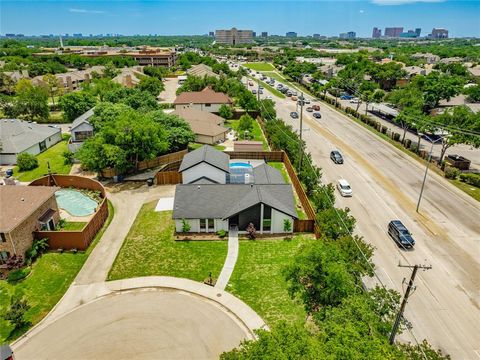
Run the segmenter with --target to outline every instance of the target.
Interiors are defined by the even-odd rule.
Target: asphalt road
[[[30,338],[24,345],[15,349],[15,360],[62,359],[217,359],[222,352],[231,350],[250,335],[245,327],[235,318],[219,305],[212,301],[180,291],[145,289],[118,293],[87,304],[69,313]]]
[[[419,340],[426,338],[436,347],[448,353],[455,359],[480,359],[480,313],[479,300],[480,278],[480,204],[433,172],[429,173],[419,214],[414,212],[425,168],[416,161],[327,105],[321,104],[322,119],[316,121],[310,113],[304,112],[304,137],[315,164],[322,168],[323,182],[334,182],[342,176],[349,181],[354,193],[353,198],[343,198],[336,192],[336,206],[349,207],[357,220],[356,233],[376,247],[374,260],[378,276],[385,285],[402,293],[406,290],[402,280],[410,277],[411,270],[397,265],[431,265],[433,269],[417,273],[416,288],[410,299],[404,316],[412,323],[414,336]],[[387,233],[387,223],[393,219],[400,219],[411,231],[416,241],[415,249],[411,251],[400,250]],[[294,100],[274,97],[278,116],[298,130],[300,121],[291,118],[289,114],[297,109]],[[339,149],[346,159],[344,165],[336,165],[328,158],[332,149]],[[404,341],[414,341],[410,333],[404,333],[397,338]],[[270,95],[267,90],[263,96]]]

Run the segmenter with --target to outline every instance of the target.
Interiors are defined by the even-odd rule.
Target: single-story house
[[[0,187],[0,202],[9,206],[0,206],[0,265],[6,261],[10,256],[17,255],[24,256],[25,252],[31,247],[34,238],[33,232],[39,230],[54,230],[60,218],[59,211],[55,196],[55,191],[59,189],[55,187],[39,186],[5,185]]]
[[[42,125],[34,122],[15,119],[0,119],[0,141],[1,145],[0,154],[0,165],[13,165],[17,163],[17,158],[18,154],[26,152],[35,155],[40,153],[62,140],[61,128],[51,125]]]
[[[105,67],[100,65],[91,67],[84,70],[75,70],[64,73],[55,74],[54,76],[57,78],[59,85],[63,90],[66,93],[79,89],[83,82],[88,82],[94,77],[94,73],[99,75],[103,74]],[[43,75],[39,75],[32,79],[32,83],[36,85],[40,85],[44,83],[43,79]]]
[[[186,71],[187,75],[192,76],[200,77],[202,78],[206,76],[208,77],[212,77],[219,78],[219,75],[213,72],[212,68],[210,66],[203,64],[197,64],[199,65],[194,65],[189,69]]]
[[[70,151],[75,152],[79,149],[85,140],[93,136],[94,132],[93,125],[88,121],[94,114],[94,107],[86,112],[75,119],[72,123],[70,130],[71,136],[70,141],[68,145]]]
[[[229,155],[206,145],[185,155],[179,170],[182,174],[183,184],[176,186],[173,215],[177,232],[182,232],[184,221],[190,225],[190,232],[216,232],[220,230],[228,231],[232,227],[237,228],[240,233],[244,233],[251,222],[259,233],[284,233],[293,231],[293,223],[297,216],[295,208],[293,190],[291,184],[286,184],[280,171],[264,163],[254,165],[238,160],[230,160]],[[285,227],[285,223],[289,223],[289,231]]]
[[[232,101],[226,94],[217,92],[208,87],[198,92],[184,92],[177,96],[173,103],[176,110],[187,108],[191,108],[199,110],[211,112],[218,113],[221,105],[231,105],[234,103]]]
[[[142,78],[146,77],[148,76],[143,73],[143,69],[141,66],[139,66],[128,68],[126,67],[121,69],[119,74],[112,79],[112,81],[121,85],[125,87],[131,88],[137,86]]]
[[[225,140],[228,129],[223,126],[224,120],[223,118],[212,113],[191,108],[181,108],[170,113],[176,115],[184,119],[190,126],[192,130],[196,135],[196,142],[204,144],[216,144]]]

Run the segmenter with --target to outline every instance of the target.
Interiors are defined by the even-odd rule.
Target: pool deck
[[[239,159],[230,159],[229,164],[241,163],[250,164],[253,168],[265,163],[265,161],[261,160],[257,160]]]
[[[70,222],[88,222],[94,216],[95,212],[89,215],[85,216],[74,216],[69,213],[65,210],[61,208],[59,208],[60,212],[60,218],[64,219]]]

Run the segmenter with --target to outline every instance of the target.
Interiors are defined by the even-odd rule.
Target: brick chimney
[[[84,82],[86,82],[86,83],[90,82],[90,75],[89,73],[85,73],[84,76]]]
[[[126,87],[131,88],[133,87],[132,77],[131,74],[127,74],[125,77],[125,81]]]
[[[72,91],[74,90],[72,81],[71,76],[66,76],[67,88],[70,90],[68,91]]]

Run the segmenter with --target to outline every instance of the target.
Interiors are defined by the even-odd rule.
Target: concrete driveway
[[[243,339],[252,338],[251,333],[242,322],[221,305],[212,300],[183,291],[168,289],[148,288],[113,293],[86,304],[65,315],[42,330],[31,335],[28,340],[15,347],[15,356],[17,360],[64,359],[217,359],[222,352],[230,350],[239,345]]]
[[[179,87],[178,80],[177,78],[167,78],[164,80],[165,90],[161,92],[158,98],[161,103],[173,103],[176,97],[176,91]]]

